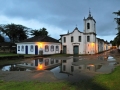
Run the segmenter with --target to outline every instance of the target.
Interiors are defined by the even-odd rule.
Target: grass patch
[[[9,56],[17,56],[19,54],[9,53],[0,53],[0,57]]]
[[[62,82],[40,82],[34,81],[28,82],[24,81],[26,82],[6,82],[2,81],[0,84],[0,90],[28,90],[26,89],[33,90],[106,90],[105,88],[98,86],[100,85],[95,84],[90,81],[83,81],[76,83]]]
[[[0,66],[11,64],[20,63],[21,60],[22,62],[22,59],[19,59],[15,60],[0,60]]]
[[[35,82],[4,82],[0,83],[0,90],[28,90],[26,89],[33,90],[75,90],[75,87],[74,86],[70,86],[69,84],[64,82],[60,82],[56,83],[56,82],[51,83],[37,82],[33,81]]]
[[[96,76],[93,80],[93,82],[99,84],[100,86],[104,86],[105,87],[109,90],[119,90],[120,89],[119,85],[120,87],[120,66],[116,66],[118,67],[116,68],[115,69],[112,73],[108,74],[105,74]]]
[[[3,83],[5,81],[1,80],[0,79],[0,83]]]

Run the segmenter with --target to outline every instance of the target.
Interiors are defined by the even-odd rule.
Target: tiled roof
[[[59,40],[53,38],[48,36],[36,36],[22,41],[20,42],[54,42],[59,43]]]

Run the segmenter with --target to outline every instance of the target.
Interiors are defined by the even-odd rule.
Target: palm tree
[[[116,29],[118,30],[118,33],[115,35],[117,35],[114,40],[117,46],[119,46],[120,44],[120,10],[117,11],[119,12],[114,12],[112,13],[117,15],[117,18],[113,18],[115,19],[118,26]]]
[[[5,35],[9,37],[10,41],[14,43],[15,42],[21,41],[22,40],[27,39],[27,30],[30,29],[26,27],[21,25],[12,24],[8,24],[6,25],[0,25],[0,31],[2,31]]]
[[[42,29],[38,30],[33,30],[29,33],[31,33],[31,35],[36,36],[48,36],[48,32],[46,28],[43,27]]]

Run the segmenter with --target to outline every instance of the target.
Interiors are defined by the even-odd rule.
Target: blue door
[[[25,54],[28,54],[28,46],[25,46]]]
[[[74,46],[73,49],[74,54],[80,54],[78,53],[79,51],[78,46]]]
[[[38,55],[38,46],[36,44],[35,49],[35,55]]]
[[[38,66],[38,59],[35,59],[35,66]]]

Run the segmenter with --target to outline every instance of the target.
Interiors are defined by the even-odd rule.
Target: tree
[[[0,25],[0,31],[1,31],[6,35],[9,37],[10,41],[14,43],[14,42],[18,42],[23,40],[26,39],[27,39],[27,30],[30,29],[26,27],[21,25],[12,24],[9,24],[5,25]]]
[[[117,35],[114,40],[114,42],[118,47],[120,44],[120,10],[116,11],[118,12],[114,12],[112,13],[117,15],[117,18],[113,18],[116,20],[117,25],[118,25],[116,29],[118,30],[118,33],[115,35]]]
[[[3,36],[1,34],[0,36],[0,42],[5,42],[5,40]]]
[[[33,30],[29,33],[31,33],[31,35],[36,36],[45,36],[43,35],[48,36],[48,32],[46,28],[43,27],[42,29],[38,30]]]

